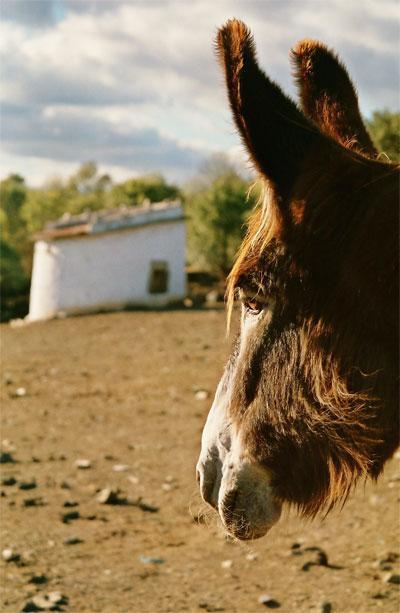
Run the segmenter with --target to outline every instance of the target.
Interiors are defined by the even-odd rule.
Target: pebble
[[[72,521],[76,520],[80,518],[80,514],[79,511],[69,511],[71,512],[63,513],[61,514],[61,518],[62,522],[68,524]]]
[[[43,575],[34,575],[29,579],[28,583],[31,583],[35,585],[40,585],[48,582],[48,579],[46,575],[42,574]]]
[[[17,480],[13,477],[6,477],[2,479],[1,484],[4,486],[12,486],[16,484],[17,482]]]
[[[19,489],[24,490],[28,490],[35,489],[37,486],[36,480],[34,479],[30,480],[32,481],[25,481],[20,483],[19,488]]]
[[[246,554],[246,559],[249,561],[256,561],[258,558],[258,554],[254,552],[248,552],[250,553]]]
[[[2,558],[7,562],[15,562],[19,561],[21,556],[17,553],[11,548],[7,548],[2,551]]]
[[[161,565],[159,564],[164,564],[166,560],[162,558],[153,557],[149,556],[142,555],[137,559],[143,564],[156,564]]]
[[[112,468],[113,471],[118,472],[124,472],[128,470],[129,468],[129,466],[125,464],[115,464]]]
[[[323,602],[320,607],[320,612],[323,613],[331,613],[333,609],[332,606],[332,604],[330,602],[326,601],[327,602]]]
[[[67,605],[69,600],[58,591],[54,591],[47,594],[37,595],[27,602],[21,612],[47,611],[45,610],[60,610],[58,607],[62,605]]]
[[[201,389],[195,392],[195,399],[199,401],[201,401],[205,400],[209,397],[209,393],[207,390]]]
[[[228,559],[221,562],[221,567],[225,569],[230,569],[233,565],[233,561]]]
[[[0,464],[11,463],[15,463],[15,459],[13,457],[11,453],[7,452],[0,452]]]
[[[80,544],[84,542],[84,540],[80,539],[81,538],[74,536],[72,536],[67,538],[63,541],[64,545],[73,545]]]
[[[383,580],[386,583],[394,584],[396,585],[400,585],[400,574],[388,573],[384,575]]]
[[[259,604],[261,604],[268,608],[275,609],[273,608],[278,608],[281,606],[279,602],[270,596],[266,594],[262,594],[258,599]]]
[[[128,475],[127,478],[129,482],[135,485],[137,485],[139,482],[139,478],[133,475]]]
[[[63,507],[68,508],[72,508],[77,506],[80,504],[77,501],[73,500],[67,500],[63,503]]]
[[[14,393],[15,397],[22,397],[26,396],[27,392],[26,388],[22,387],[20,387],[16,389]]]
[[[79,469],[87,469],[91,468],[91,462],[89,459],[79,458],[74,462],[74,466]]]
[[[102,504],[117,505],[123,505],[128,503],[127,498],[121,496],[120,490],[114,490],[110,488],[105,488],[100,491],[97,497],[97,501]]]
[[[38,507],[45,506],[45,503],[41,497],[36,497],[32,498],[28,498],[23,500],[23,507],[27,508],[34,507]]]

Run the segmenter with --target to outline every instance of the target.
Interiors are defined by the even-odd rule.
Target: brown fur
[[[358,106],[357,94],[345,67],[339,60],[335,54],[324,45],[317,41],[306,39],[298,43],[292,50],[292,58],[295,69],[295,79],[298,87],[302,108],[305,114],[313,120],[320,128],[324,132],[347,147],[372,157],[376,156],[377,152],[365,127]]]
[[[343,65],[320,43],[305,41],[295,48],[302,105],[312,122],[258,69],[252,37],[242,22],[230,21],[220,30],[217,42],[219,55],[225,71],[230,104],[240,134],[265,183],[265,196],[250,220],[248,232],[228,281],[228,298],[231,305],[238,287],[254,287],[254,293],[273,297],[275,304],[272,322],[267,328],[261,320],[253,337],[247,341],[245,353],[231,370],[233,393],[230,416],[243,435],[245,443],[255,459],[273,471],[276,494],[283,501],[295,505],[309,517],[344,500],[359,477],[377,476],[399,443],[398,400],[398,167],[366,158],[376,154],[360,118],[355,91]],[[320,73],[326,64],[329,72]]]

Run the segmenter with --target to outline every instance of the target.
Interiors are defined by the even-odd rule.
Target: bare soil
[[[399,459],[393,458],[378,484],[360,485],[343,510],[322,520],[306,523],[290,513],[264,539],[246,545],[227,540],[216,516],[205,511],[196,489],[195,470],[202,427],[228,351],[223,310],[160,312],[131,312],[81,317],[14,328],[3,324],[2,449],[16,462],[2,464],[2,496],[1,549],[11,548],[20,559],[2,562],[2,611],[20,612],[35,595],[58,591],[65,597],[57,609],[79,613],[169,612],[198,611],[256,612],[274,606],[281,611],[398,612],[398,586],[387,581],[392,574],[399,574]],[[110,505],[97,502],[98,492],[109,486],[133,504]],[[318,554],[312,547],[322,548],[330,565],[306,564],[317,560]],[[198,389],[209,391],[208,400],[195,399]],[[90,468],[77,468],[76,459],[90,460]],[[275,602],[260,604],[259,597],[268,594]],[[78,518],[62,521],[63,514],[78,512]],[[37,485],[31,489],[25,489],[33,479]],[[65,544],[72,537],[76,544]]]

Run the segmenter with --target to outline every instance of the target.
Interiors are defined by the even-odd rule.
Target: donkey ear
[[[292,58],[295,69],[295,77],[298,87],[303,111],[319,126],[321,130],[346,147],[365,154],[371,157],[375,157],[377,152],[366,129],[362,120],[358,105],[357,94],[346,69],[337,56],[320,42],[311,40],[302,40],[292,50]]]
[[[284,95],[280,88],[267,77],[258,67],[253,39],[245,24],[237,20],[229,20],[218,32],[216,43],[218,55],[225,74],[230,104],[235,122],[245,145],[253,161],[259,169],[277,189],[278,195],[283,196],[290,191],[300,173],[300,168],[305,157],[323,137],[316,126],[308,120],[292,101]]]

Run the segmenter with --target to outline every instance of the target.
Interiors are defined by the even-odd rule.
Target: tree
[[[400,113],[393,113],[386,109],[374,112],[370,121],[367,120],[367,126],[377,149],[385,154],[393,161],[400,161]]]
[[[107,199],[109,207],[117,207],[123,205],[137,206],[142,204],[145,199],[151,202],[160,202],[164,200],[173,200],[182,196],[178,187],[172,184],[168,184],[163,176],[159,174],[148,174],[140,177],[129,179],[121,183],[114,185]]]
[[[234,257],[243,237],[245,223],[249,213],[254,204],[254,198],[248,195],[249,183],[241,177],[226,159],[223,164],[219,157],[218,174],[214,164],[208,162],[204,165],[199,174],[187,189],[185,209],[188,217],[188,228],[189,258],[192,264],[224,277],[230,270]]]

